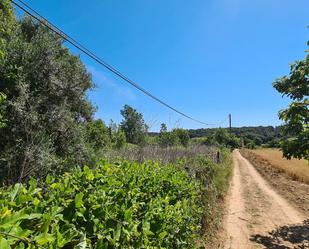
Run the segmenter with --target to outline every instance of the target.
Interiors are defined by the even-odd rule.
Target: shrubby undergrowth
[[[125,161],[121,163],[113,163],[101,162],[96,169],[92,170],[85,166],[83,170],[77,169],[72,172],[56,178],[48,176],[44,184],[40,184],[34,179],[30,180],[28,186],[17,184],[0,191],[0,244],[2,249],[13,248],[39,248],[38,246],[46,248],[193,248],[195,235],[200,229],[202,213],[201,184],[196,180],[189,177],[187,173],[172,165],[163,166],[156,163],[148,162],[141,164]]]
[[[222,151],[221,156],[221,162],[217,164],[212,158],[205,155],[178,158],[174,163],[161,163],[149,161],[141,162],[127,161],[123,159],[116,163],[101,161],[93,170],[87,167],[77,168],[60,176],[47,176],[46,180],[42,182],[32,179],[26,184],[18,184],[5,188],[0,189],[0,242],[1,248],[67,248],[195,248],[201,235],[208,237],[213,232],[216,221],[218,199],[222,198],[228,186],[228,181],[231,171],[231,163],[229,153]]]
[[[230,151],[227,149],[218,150],[218,148],[204,145],[195,145],[185,148],[180,146],[163,148],[158,146],[134,147],[127,148],[116,151],[109,151],[104,156],[113,160],[128,160],[142,163],[148,160],[153,160],[158,161],[162,164],[174,164],[179,170],[186,171],[191,178],[197,180],[201,183],[201,197],[203,204],[202,227],[201,234],[208,239],[216,230],[220,224],[221,214],[217,207],[223,200],[229,185],[229,181],[232,171],[232,161]],[[217,152],[219,152],[219,159],[218,157]]]

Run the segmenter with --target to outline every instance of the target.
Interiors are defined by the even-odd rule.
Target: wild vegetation
[[[41,182],[31,179],[27,185],[19,184],[0,190],[0,232],[2,236],[1,243],[8,248],[20,248],[24,245],[51,248],[86,248],[86,245],[95,248],[194,248],[196,239],[211,225],[218,198],[222,198],[228,186],[228,179],[231,172],[231,164],[229,155],[226,151],[222,153],[221,163],[217,164],[210,158],[206,158],[204,153],[209,152],[209,148],[204,147],[193,150],[185,155],[177,153],[165,162],[152,162],[148,160],[154,157],[145,152],[141,163],[121,159],[117,162],[113,159],[114,163],[103,161],[99,162],[93,170],[87,167],[76,168],[59,176],[47,176],[45,181]]]
[[[19,184],[1,192],[1,205],[0,234],[4,235],[1,241],[1,248],[23,248],[22,245],[44,246],[44,248],[87,248],[122,248],[188,248],[193,247],[193,240],[200,228],[199,226],[202,213],[200,193],[200,184],[172,165],[162,167],[156,163],[149,163],[139,164],[126,161],[118,164],[101,162],[94,171],[85,166],[83,170],[77,169],[60,177],[55,178],[48,176],[42,185],[32,179],[27,187]]]
[[[269,147],[279,147],[279,142],[283,135],[282,130],[282,126],[275,127],[271,126],[258,126],[256,127],[232,127],[231,131],[236,137],[244,139],[244,145],[249,148],[260,147],[258,146]],[[218,129],[210,128],[208,129],[204,129],[188,130],[190,138],[210,137],[214,135]]]
[[[292,102],[288,108],[279,112],[279,118],[284,121],[285,124],[283,130],[285,138],[281,140],[281,146],[284,156],[289,159],[293,157],[301,159],[302,158],[309,160],[309,51],[308,49],[306,58],[304,60],[298,61],[291,65],[290,74],[279,79],[274,82],[273,85],[283,96],[287,96],[292,99]],[[309,47],[309,40],[307,44]]]
[[[87,98],[87,92],[93,88],[93,83],[90,75],[78,56],[73,55],[63,44],[63,40],[38,23],[27,16],[21,19],[16,18],[8,0],[1,0],[0,5],[0,31],[1,35],[0,52],[0,180],[2,187],[0,191],[0,248],[7,249],[40,248],[195,248],[199,237],[210,234],[215,215],[218,200],[224,196],[231,171],[231,162],[229,152],[212,146],[192,144],[187,130],[177,128],[169,131],[163,123],[158,137],[152,137],[147,134],[148,128],[142,114],[127,104],[120,112],[124,119],[119,125],[111,121],[108,126],[102,120],[93,118],[95,109]]]
[[[6,1],[1,1],[1,25],[3,25],[1,39],[2,56],[0,68],[0,91],[6,95],[6,99],[1,105],[2,114],[5,119],[5,124],[0,131],[0,152],[1,180],[13,182],[26,180],[32,174],[39,174],[43,172],[47,172],[60,165],[81,165],[92,160],[93,149],[85,142],[84,127],[86,122],[91,121],[94,109],[86,97],[86,92],[93,87],[91,79],[84,66],[78,57],[73,55],[62,45],[63,41],[58,37],[39,24],[26,17],[20,21],[16,20],[11,7]]]
[[[277,145],[282,135],[281,127],[233,128],[231,132],[226,129],[211,129],[187,130],[180,128],[169,129],[163,122],[159,133],[149,133],[143,114],[126,104],[120,112],[123,118],[119,125],[112,121],[107,125],[103,120],[94,118],[95,109],[86,94],[94,87],[91,76],[78,56],[72,54],[64,45],[64,41],[45,27],[28,16],[17,19],[8,0],[0,0],[0,211],[0,249],[45,248],[55,249],[116,248],[196,248],[201,236],[209,237],[217,223],[218,203],[224,196],[227,190],[232,169],[230,151],[241,146],[241,137],[248,147]],[[306,87],[305,94],[292,96],[299,101],[303,101],[303,105],[298,103],[291,111],[301,110],[301,116],[285,111],[281,114],[296,133],[289,132],[289,141],[299,141],[304,138],[305,151],[289,154],[290,145],[284,144],[284,155],[303,156],[307,151],[307,114],[303,107],[307,106]],[[287,94],[288,80],[274,86]]]

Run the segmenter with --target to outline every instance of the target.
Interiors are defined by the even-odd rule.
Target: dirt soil
[[[284,249],[293,248],[309,248],[309,212],[304,210],[297,209],[297,206],[292,206],[285,197],[281,196],[259,173],[251,163],[241,155],[236,149],[233,153],[234,171],[227,200],[227,209],[224,221],[224,226],[225,242],[223,248],[229,249],[256,248]]]
[[[269,161],[254,153],[249,150],[241,150],[240,152],[256,169],[279,194],[288,200],[290,204],[300,211],[303,215],[308,216],[309,212],[309,184],[304,183],[296,180],[292,177],[284,172],[281,171],[277,168],[272,165]]]

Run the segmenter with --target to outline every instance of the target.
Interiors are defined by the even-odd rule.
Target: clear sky
[[[176,108],[207,123],[221,123],[230,112],[233,117],[233,126],[277,125],[281,123],[277,117],[278,111],[288,105],[289,100],[284,98],[272,88],[272,80],[289,73],[289,66],[293,61],[304,58],[309,31],[309,0],[303,0],[174,0],[65,0],[44,1],[40,0],[23,0],[44,15],[44,16],[130,78],[155,95]],[[99,108],[95,116],[103,119],[108,123],[111,118],[118,123],[121,119],[120,110],[124,104],[129,104],[144,114],[145,119],[153,131],[157,130],[161,122],[165,122],[168,127],[199,128],[203,126],[181,117],[145,96],[86,57],[80,56],[93,76],[93,80],[97,86],[89,95],[90,100]],[[226,121],[221,126],[227,126]],[[71,49],[77,54],[77,50]]]

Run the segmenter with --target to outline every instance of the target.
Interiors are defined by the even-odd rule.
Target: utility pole
[[[230,113],[229,115],[229,128],[231,134],[232,132],[232,117]]]

